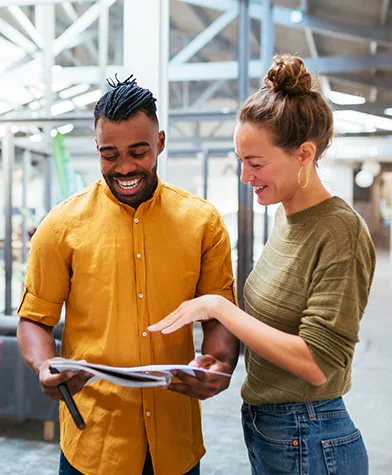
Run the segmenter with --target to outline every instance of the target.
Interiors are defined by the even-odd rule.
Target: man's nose
[[[130,156],[125,153],[121,153],[119,157],[117,158],[115,168],[115,172],[116,172],[123,175],[127,175],[127,174],[135,171],[137,167],[134,161]]]

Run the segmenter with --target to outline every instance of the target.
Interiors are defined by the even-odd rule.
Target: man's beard
[[[119,201],[136,209],[144,202],[150,199],[158,186],[157,165],[149,172],[144,169],[126,175],[116,174],[112,174],[106,175],[102,173],[102,175],[106,182],[112,193]],[[130,180],[136,177],[142,177],[142,189],[134,195],[126,195],[120,193],[113,182],[115,178],[128,179]]]

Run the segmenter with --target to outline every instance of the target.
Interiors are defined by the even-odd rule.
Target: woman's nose
[[[241,182],[245,183],[245,184],[250,182],[254,177],[253,173],[249,170],[247,170],[247,167],[242,164],[241,167],[241,177],[240,175]]]

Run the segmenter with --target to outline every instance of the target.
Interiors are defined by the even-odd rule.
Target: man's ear
[[[317,150],[316,146],[313,142],[309,141],[302,143],[298,148],[297,153],[298,159],[303,167],[305,168],[309,165],[314,161]]]
[[[163,130],[159,132],[158,141],[158,155],[161,154],[165,147],[166,138],[165,133]]]
[[[99,148],[98,143],[96,137],[95,140],[97,153],[99,150]]]

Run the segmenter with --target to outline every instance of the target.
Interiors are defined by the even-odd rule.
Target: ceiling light
[[[290,14],[290,19],[291,23],[296,24],[301,23],[303,19],[303,14],[301,10],[297,9],[296,10],[292,10]]]
[[[362,170],[356,174],[355,178],[355,182],[358,186],[362,188],[366,188],[370,187],[373,183],[374,179],[373,174],[366,170]]]
[[[28,104],[28,108],[31,110],[37,110],[41,108],[41,105],[39,101],[37,100],[35,100]]]
[[[35,134],[30,136],[30,141],[36,143],[38,143],[42,141],[42,134]]]
[[[67,100],[54,104],[51,108],[51,112],[53,116],[55,116],[63,114],[67,112],[73,111],[75,108],[74,104],[69,100]]]
[[[12,108],[8,103],[4,102],[0,102],[0,114],[3,114],[12,110]]]
[[[64,135],[71,132],[74,128],[74,125],[70,123],[62,126],[58,127],[58,132]]]
[[[73,98],[73,102],[78,106],[81,107],[98,101],[102,95],[102,92],[98,89],[91,91]]]
[[[350,105],[363,104],[367,101],[364,97],[356,95],[348,94],[336,91],[330,91],[328,95],[328,98],[334,103],[340,105]]]
[[[344,111],[338,111],[334,112],[334,116],[338,119],[368,126],[375,127],[379,129],[392,131],[392,119],[387,118],[361,112],[350,110],[346,110]]]
[[[59,95],[62,99],[67,99],[72,97],[83,93],[89,90],[90,86],[89,84],[79,84],[74,86],[73,86],[60,92]]]
[[[70,87],[70,85],[69,84],[61,83],[55,83],[57,84],[52,84],[51,87],[52,92],[56,92],[61,91],[65,89]]]
[[[381,171],[381,165],[379,162],[375,161],[368,161],[363,163],[361,169],[371,173],[373,176],[374,177],[378,175]]]

